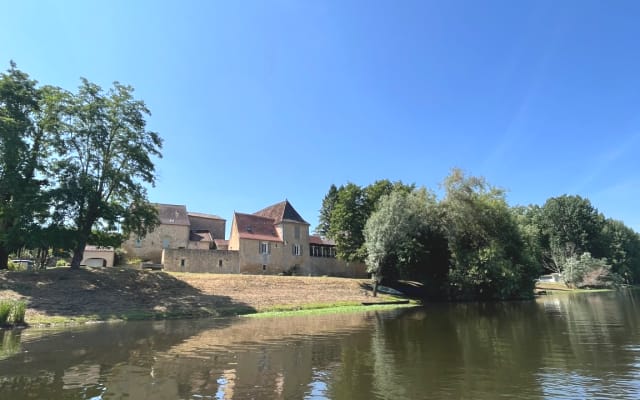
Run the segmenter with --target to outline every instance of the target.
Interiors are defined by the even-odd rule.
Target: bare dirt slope
[[[373,300],[363,288],[369,281],[343,278],[196,274],[152,272],[121,268],[82,269],[75,271],[61,268],[39,272],[0,272],[0,299],[23,299],[28,302],[27,321],[44,322],[63,322],[67,320],[134,318],[157,318],[187,316],[213,316],[255,312],[276,309],[291,309],[313,305],[351,303]]]

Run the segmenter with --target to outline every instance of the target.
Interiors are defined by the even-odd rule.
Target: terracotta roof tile
[[[298,222],[308,224],[293,207],[286,199],[285,201],[278,203],[263,209],[254,213],[256,215],[272,219],[277,224],[284,220]]]
[[[235,212],[234,216],[239,235],[240,238],[249,239],[275,241],[281,242],[282,240],[279,236],[275,226],[275,221],[271,218],[256,215],[239,213]]]

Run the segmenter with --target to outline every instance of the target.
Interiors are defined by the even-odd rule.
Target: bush
[[[15,324],[25,324],[26,304],[24,301],[8,300],[0,301],[0,326],[4,325]]]
[[[60,267],[68,265],[66,261],[67,260],[61,259],[56,262],[56,267]]]
[[[592,258],[590,253],[586,252],[579,256],[572,256],[568,258],[564,265],[562,276],[567,285],[580,288],[585,287],[609,287],[615,285],[620,280],[618,276],[611,272],[611,266],[607,264],[606,259],[600,259]]]
[[[11,301],[0,301],[0,326],[5,325],[7,324],[10,316],[11,315],[12,303]]]
[[[12,320],[13,324],[25,324],[26,304],[24,301],[15,301],[13,302],[12,313]]]

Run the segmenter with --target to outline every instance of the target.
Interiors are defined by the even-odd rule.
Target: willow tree
[[[506,202],[504,191],[489,185],[483,177],[467,177],[457,168],[444,180],[445,196],[441,203],[445,217],[445,228],[451,256],[451,265],[448,279],[451,287],[450,296],[460,299],[503,299],[533,296],[533,280],[538,273],[537,269],[525,256],[524,242],[514,216]]]
[[[57,145],[58,157],[51,171],[58,177],[58,186],[55,193],[57,200],[56,208],[74,231],[72,269],[79,268],[88,239],[95,230],[111,231],[121,229],[125,235],[131,233],[143,235],[157,224],[158,220],[154,208],[148,203],[146,186],[155,184],[155,167],[152,159],[161,157],[162,140],[157,133],[147,130],[146,117],[151,114],[144,102],[133,97],[133,88],[116,82],[106,93],[100,86],[83,79],[77,94],[69,94],[67,105],[66,129],[60,133]]]
[[[446,252],[446,243],[438,222],[436,197],[424,189],[420,189],[408,193],[403,190],[397,190],[381,197],[376,208],[367,221],[364,230],[367,269],[372,275],[374,286],[374,297],[377,293],[377,287],[383,278],[390,280],[435,277],[442,274],[436,273],[436,268],[444,266],[444,275],[446,275],[446,255],[444,263],[436,261],[436,256],[442,254],[437,248]]]

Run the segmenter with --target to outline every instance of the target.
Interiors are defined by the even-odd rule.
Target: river
[[[132,322],[89,325],[67,330],[35,329],[0,332],[0,399],[417,399],[640,399],[640,291],[624,290],[617,292],[608,292],[543,296],[533,301],[494,303],[431,304],[421,307],[376,311],[302,316]]]

